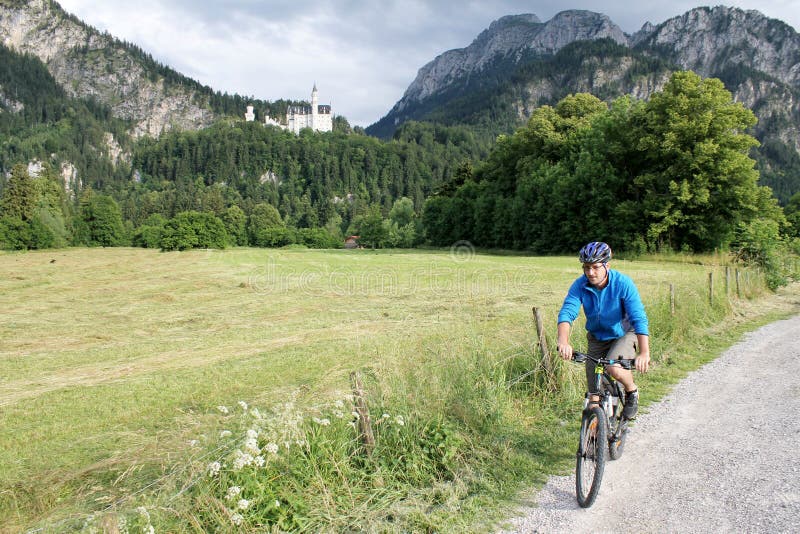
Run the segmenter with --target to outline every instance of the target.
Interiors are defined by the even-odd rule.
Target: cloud
[[[308,100],[313,83],[317,84],[322,102],[332,104],[334,114],[344,115],[352,124],[366,126],[378,120],[398,101],[420,68],[447,50],[466,47],[495,20],[507,14],[533,13],[545,22],[568,5],[556,0],[468,0],[459,4],[448,0],[385,0],[381,2],[362,0],[228,0],[224,2],[188,0],[103,0],[62,0],[62,6],[89,24],[139,46],[161,62],[217,90],[265,100]],[[681,0],[669,3],[573,0],[567,7],[603,12],[628,33],[636,32],[647,21],[657,24],[694,8],[699,4]],[[800,20],[800,0],[734,0],[726,3],[747,9],[754,9],[798,27]]]

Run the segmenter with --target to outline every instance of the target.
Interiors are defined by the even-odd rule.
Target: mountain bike
[[[595,388],[599,393],[599,401],[590,403],[590,393],[586,393],[581,423],[579,447],[577,452],[576,471],[576,494],[579,505],[584,508],[590,507],[594,502],[599,491],[606,460],[606,450],[611,461],[618,459],[622,454],[627,433],[628,419],[622,416],[625,400],[624,387],[605,371],[605,366],[618,364],[625,369],[631,369],[634,359],[617,359],[595,358],[584,353],[574,352],[572,361],[583,364],[587,359],[595,363]]]

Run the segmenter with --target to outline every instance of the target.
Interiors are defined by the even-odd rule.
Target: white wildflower
[[[296,445],[297,445],[300,447],[304,447],[306,444],[305,440],[299,439],[295,441]]]
[[[240,450],[235,451],[235,456],[233,463],[233,468],[236,472],[246,466],[252,465],[254,462],[254,458],[251,454],[245,453]]]
[[[395,423],[400,426],[404,426],[405,424],[405,422],[403,416],[399,415],[395,417]]]
[[[196,439],[193,439],[188,442],[188,443],[191,447],[195,447],[199,446],[200,442]]]
[[[258,431],[254,429],[248,429],[246,433],[246,436],[249,438],[254,439],[258,437]]]
[[[339,410],[335,410],[334,409],[333,414],[336,418],[341,419],[344,417],[344,413],[341,411]]]
[[[251,408],[250,412],[251,416],[255,418],[256,419],[260,419],[263,417],[257,408]]]
[[[275,500],[275,507],[280,507],[281,505],[281,504],[279,500]]]
[[[238,486],[232,486],[227,489],[226,499],[231,500],[238,496],[241,492],[241,488]]]
[[[228,437],[232,435],[232,432],[229,430],[222,430],[220,433],[220,438],[224,438]]]
[[[239,402],[238,400],[238,404],[244,412],[248,410],[248,404],[244,401],[240,400]]]
[[[241,510],[247,510],[247,509],[250,505],[251,504],[249,500],[245,499],[240,499],[237,504],[237,508]]]
[[[146,533],[144,534],[155,534],[155,530],[153,526],[150,524],[148,524],[147,528],[144,532]]]
[[[253,460],[253,464],[259,467],[263,467],[265,464],[265,460],[263,456],[259,455],[260,456],[256,456]]]
[[[238,513],[233,513],[230,518],[232,523],[237,526],[240,526],[244,519],[242,515]]]
[[[357,421],[360,417],[359,413],[356,411],[354,411],[350,413]]]
[[[344,402],[341,400],[336,400],[334,404],[336,407],[342,409],[344,406]]]
[[[321,418],[313,417],[312,419],[315,423],[320,425],[322,426],[326,426],[330,425],[330,420],[327,418]]]
[[[209,464],[207,468],[208,470],[209,476],[213,477],[220,473],[221,466],[220,462],[216,461],[214,461]]]
[[[220,405],[221,406],[217,406],[218,411],[219,411],[223,414],[227,414],[229,413],[229,409],[226,406]]]
[[[254,455],[258,455],[261,451],[259,447],[255,438],[248,438],[244,444],[244,448],[246,452]]]
[[[277,454],[279,450],[279,446],[275,443],[269,442],[263,449],[272,454]]]
[[[381,417],[383,419],[389,419],[390,417],[391,416],[387,413],[383,413]]]
[[[149,513],[145,507],[144,506],[141,506],[137,507],[137,512],[144,517],[148,524],[151,520]]]

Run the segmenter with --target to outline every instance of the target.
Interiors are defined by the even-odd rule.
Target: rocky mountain
[[[110,107],[115,116],[131,121],[131,133],[136,137],[147,135],[155,136],[170,128],[195,129],[209,125],[217,115],[209,105],[209,89],[164,68],[130,45],[125,45],[106,33],[101,33],[64,12],[56,2],[49,0],[0,0],[0,42],[11,49],[38,57],[58,83],[73,97],[91,97]],[[8,95],[0,94],[0,98],[10,99]]]
[[[400,110],[409,102],[423,100],[457,82],[473,75],[479,75],[496,61],[510,58],[517,63],[528,54],[552,54],[574,41],[608,38],[622,44],[627,44],[627,38],[620,28],[604,15],[585,11],[562,11],[545,24],[536,15],[528,14],[504,17],[492,23],[489,28],[481,33],[469,47],[445,52],[423,67],[398,104]]]
[[[471,124],[494,136],[522,125],[535,107],[554,103],[570,93],[589,92],[609,101],[624,94],[645,99],[661,88],[674,70],[692,70],[705,77],[720,77],[735,98],[753,110],[760,120],[754,134],[763,142],[758,157],[765,180],[782,200],[800,188],[800,36],[791,26],[756,12],[720,6],[696,8],[659,24],[645,24],[640,31],[628,36],[605,15],[586,11],[563,11],[544,23],[534,15],[507,16],[495,21],[466,48],[445,52],[419,70],[418,75],[388,114],[366,130],[370,134],[389,138],[398,126],[407,120],[428,120],[450,124]]]

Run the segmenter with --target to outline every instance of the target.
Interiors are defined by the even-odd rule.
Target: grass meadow
[[[556,314],[569,283],[580,273],[576,258],[480,254],[466,244],[439,251],[251,249],[162,253],[143,249],[73,249],[0,254],[0,530],[6,532],[120,531],[192,532],[215,531],[482,531],[508,512],[523,488],[572,467],[583,371],[558,361],[547,375],[537,348],[531,307],[540,307],[553,345]],[[636,280],[651,319],[654,370],[639,381],[645,403],[656,399],[689,370],[708,360],[758,324],[799,311],[796,286],[774,294],[765,290],[758,273],[741,270],[738,297],[733,275],[725,282],[725,257],[664,256],[614,261],[612,266]],[[362,372],[379,439],[373,457],[365,457],[352,424],[349,374]],[[250,476],[233,468],[250,447]],[[575,346],[586,346],[580,319],[572,331]],[[675,293],[675,314],[670,313],[670,283]],[[714,291],[709,303],[709,271],[714,273]],[[217,461],[222,473],[206,472]]]

